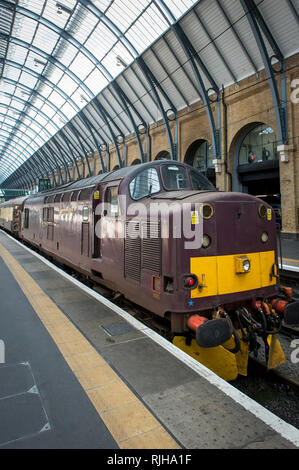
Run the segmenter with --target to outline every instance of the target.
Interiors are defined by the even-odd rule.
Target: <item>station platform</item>
[[[0,232],[0,448],[11,449],[268,449],[293,449],[299,447],[299,431],[259,405],[118,307],[4,233]]]

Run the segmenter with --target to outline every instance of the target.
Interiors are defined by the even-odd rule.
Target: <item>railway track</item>
[[[299,270],[297,271],[292,271],[284,269],[280,269],[279,271],[279,275],[282,283],[290,285],[291,287],[295,287],[298,291],[299,293]]]

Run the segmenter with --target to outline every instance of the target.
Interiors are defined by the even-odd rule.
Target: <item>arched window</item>
[[[275,132],[272,128],[265,124],[259,124],[251,130],[246,136],[243,141],[240,147],[239,156],[239,165],[245,165],[259,163],[271,160],[277,159],[277,141]]]
[[[171,159],[170,157],[170,153],[167,151],[162,151],[160,152],[159,152],[155,158],[155,160],[160,160],[165,159],[169,160]]]
[[[185,162],[192,166],[200,171],[205,172],[209,168],[213,168],[214,153],[213,152],[212,145],[208,141],[200,139],[192,143],[186,154]]]
[[[117,166],[114,166],[112,171],[114,171],[118,169],[119,169],[119,165],[115,165]]]
[[[136,165],[141,163],[141,160],[137,158],[137,159],[134,160],[131,164],[131,166]]]

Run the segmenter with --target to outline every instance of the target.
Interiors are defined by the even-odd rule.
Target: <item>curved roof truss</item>
[[[71,179],[69,164],[75,164],[79,175],[78,161],[83,159],[86,163],[89,175],[93,174],[87,157],[97,151],[104,171],[109,170],[102,155],[111,143],[115,145],[120,168],[125,163],[124,142],[127,135],[135,133],[141,161],[147,161],[147,145],[140,136],[147,133],[149,124],[162,119],[167,133],[171,158],[177,158],[177,111],[199,100],[204,103],[208,115],[215,158],[220,157],[220,89],[235,83],[265,68],[280,123],[280,141],[287,142],[287,123],[284,119],[284,97],[279,95],[272,63],[279,61],[284,74],[284,59],[298,51],[298,11],[294,0],[198,0],[60,0],[0,0],[0,184],[9,187],[26,182],[41,174],[60,172],[62,182],[61,168],[65,169],[65,179]],[[211,103],[216,100],[219,104],[216,119],[211,110]],[[170,125],[171,119],[175,121],[174,131]]]

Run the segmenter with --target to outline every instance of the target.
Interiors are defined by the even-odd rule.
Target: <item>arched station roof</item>
[[[285,59],[298,51],[298,2],[292,0],[137,0],[0,0],[0,186],[5,187],[21,187],[56,169],[63,168],[68,173],[68,164],[85,159],[96,150],[100,156],[103,169],[107,170],[102,151],[112,143],[119,148],[128,134],[136,133],[141,161],[146,161],[146,153],[141,143],[141,136],[151,123],[163,119],[169,141],[171,158],[176,158],[176,144],[170,131],[169,120],[176,120],[178,111],[199,100],[203,101],[209,118],[214,152],[217,159],[217,124],[211,111],[211,102],[219,100],[220,90],[266,68],[275,106],[282,107],[274,81],[275,65],[283,72]],[[279,140],[285,141],[283,124]],[[119,166],[123,164],[118,150]],[[278,110],[277,119],[282,119]]]

